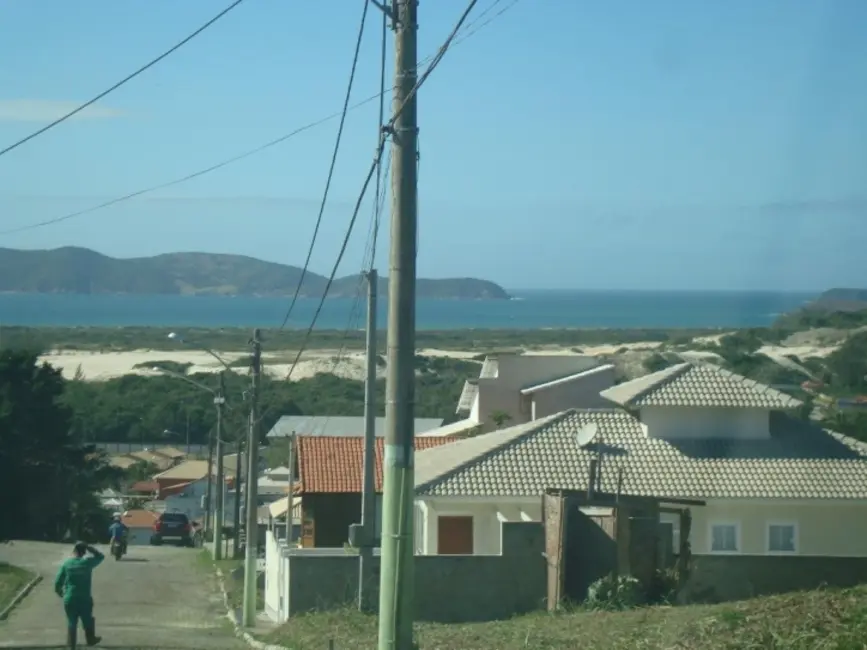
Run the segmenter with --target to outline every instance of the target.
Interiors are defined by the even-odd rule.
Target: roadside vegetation
[[[867,642],[867,585],[845,590],[817,590],[716,605],[658,606],[619,611],[595,611],[584,609],[554,613],[535,613],[495,622],[463,624],[416,623],[415,629],[419,650],[559,650],[566,648],[605,650],[765,650],[862,650]],[[359,614],[355,609],[297,616],[263,639],[296,650],[321,650],[332,640],[335,650],[366,650],[376,648],[377,621],[375,617]]]
[[[34,576],[32,573],[24,569],[0,562],[0,612],[6,607],[20,590],[24,588],[27,584]]]

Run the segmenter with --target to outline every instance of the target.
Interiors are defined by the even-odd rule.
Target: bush
[[[639,581],[633,576],[618,576],[610,574],[590,584],[586,601],[586,605],[594,609],[611,610],[622,610],[636,607],[646,603],[646,598]]]

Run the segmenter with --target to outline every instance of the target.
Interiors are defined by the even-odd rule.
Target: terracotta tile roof
[[[130,528],[151,528],[154,524],[158,515],[152,511],[144,510],[130,510],[123,513],[122,520],[125,525]]]
[[[138,481],[131,486],[130,489],[131,492],[156,492],[159,488],[159,484],[154,481]]]
[[[493,497],[504,496],[539,496],[548,488],[586,490],[590,461],[596,446],[579,447],[575,435],[588,424],[596,424],[603,451],[602,490],[615,493],[620,470],[623,476],[622,493],[639,496],[712,499],[804,499],[867,500],[867,445],[779,412],[770,413],[770,437],[759,439],[720,438],[662,439],[650,437],[640,421],[625,411],[613,409],[583,410],[573,409],[547,418],[459,441],[447,446],[422,452],[416,456],[416,493],[421,496]]]
[[[358,436],[346,437],[322,436],[300,436],[296,439],[300,486],[298,493],[359,493],[362,488],[363,464],[363,438]],[[456,437],[436,437],[415,437],[415,450],[420,451],[456,441]],[[382,461],[385,440],[377,438],[375,452],[375,483],[377,492],[382,492]]]

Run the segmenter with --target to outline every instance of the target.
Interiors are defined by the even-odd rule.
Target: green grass
[[[30,571],[4,563],[0,563],[0,610],[7,606],[12,599],[34,576]]]
[[[415,629],[419,650],[558,650],[566,648],[602,650],[765,650],[863,650],[867,645],[867,586],[844,590],[820,590],[768,597],[718,605],[671,607],[652,607],[620,612],[576,611],[556,614],[536,613],[498,622],[453,625],[417,623]],[[335,650],[364,650],[376,648],[377,618],[346,610],[297,616],[263,639],[293,650],[321,650],[332,640]]]
[[[197,556],[197,561],[206,571],[213,572],[217,567],[221,570],[230,605],[234,608],[240,608],[242,604],[243,594],[243,584],[241,580],[236,580],[232,578],[232,572],[241,567],[244,562],[240,559],[226,559],[219,561],[214,561],[209,551],[203,549]],[[259,588],[257,596],[257,610],[264,610],[264,591]]]

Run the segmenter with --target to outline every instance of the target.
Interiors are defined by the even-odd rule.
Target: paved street
[[[104,639],[99,648],[150,648],[186,650],[221,650],[247,647],[233,633],[225,614],[216,578],[209,575],[196,561],[196,550],[170,547],[130,546],[129,555],[119,562],[109,557],[94,571],[94,595],[97,632]],[[0,622],[0,647],[47,648],[63,647],[65,640],[65,622],[60,601],[53,591],[53,579],[61,561],[71,553],[71,546],[34,542],[17,542],[0,547],[0,559],[42,573],[45,578],[12,613],[6,622]],[[80,644],[83,648],[83,634],[79,631]],[[107,554],[107,547],[98,547]]]

